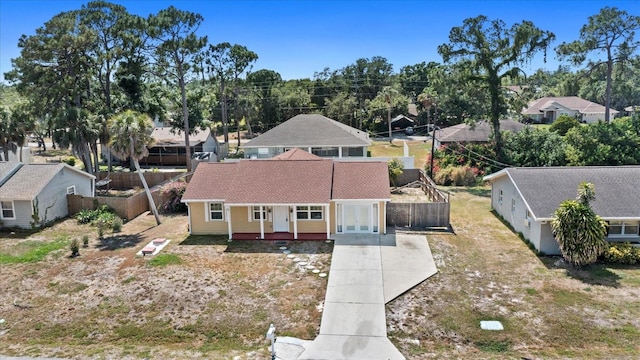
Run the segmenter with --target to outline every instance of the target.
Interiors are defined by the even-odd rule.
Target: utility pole
[[[434,103],[434,115],[432,131],[432,138],[431,151],[430,168],[430,172],[429,177],[433,180],[434,159],[435,155],[434,153],[435,147],[435,133],[436,129],[437,109],[437,103]]]

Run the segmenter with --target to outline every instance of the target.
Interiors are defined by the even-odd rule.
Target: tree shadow
[[[602,263],[598,263],[581,267],[575,267],[568,264],[560,256],[544,256],[539,258],[545,266],[550,270],[559,269],[564,269],[567,276],[580,281],[586,284],[593,285],[599,285],[609,287],[617,288],[621,286],[620,281],[623,278],[611,270],[612,266]]]
[[[143,241],[143,236],[140,233],[136,234],[114,235],[101,238],[96,246],[96,248],[102,251],[111,251],[124,248],[128,248],[136,246]]]

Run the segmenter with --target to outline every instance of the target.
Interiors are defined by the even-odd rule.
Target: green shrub
[[[94,210],[82,209],[75,215],[76,221],[77,219],[78,224],[87,224],[91,222],[94,218]]]
[[[67,159],[63,160],[63,162],[73,167],[76,163],[76,159],[73,157],[68,157]]]
[[[435,174],[434,179],[435,183],[439,185],[448,186],[452,185],[451,176],[452,173],[454,168],[453,166],[449,166],[442,168]]]
[[[114,233],[119,232],[122,230],[123,223],[122,219],[116,216],[113,220],[112,225],[112,230]]]
[[[605,262],[615,264],[635,264],[640,263],[640,248],[634,246],[627,242],[623,243],[611,243],[608,249],[604,251],[603,257]]]
[[[75,257],[79,256],[79,252],[80,244],[79,240],[75,238],[73,239],[72,239],[69,246],[71,253],[71,257]]]
[[[85,248],[89,247],[88,246],[89,240],[89,236],[87,235],[83,235],[82,240],[84,249]]]

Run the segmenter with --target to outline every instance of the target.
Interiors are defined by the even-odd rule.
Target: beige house
[[[523,110],[522,115],[533,122],[540,123],[552,123],[561,115],[565,115],[576,118],[580,121],[586,123],[592,123],[605,119],[605,106],[574,96],[566,97],[545,97],[532,101],[528,104],[527,108]],[[613,119],[619,112],[614,109],[610,109],[610,114]]]
[[[296,239],[305,240],[330,238],[331,234],[350,233],[366,233],[377,234],[386,232],[386,204],[390,199],[389,176],[386,162],[360,162],[336,161],[316,156],[299,149],[293,149],[271,159],[248,159],[227,163],[203,163],[198,166],[182,198],[189,208],[189,230],[191,234],[226,234],[231,239]]]

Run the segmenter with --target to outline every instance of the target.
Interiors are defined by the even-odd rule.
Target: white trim
[[[323,209],[328,205],[325,204],[321,205],[298,205],[294,207],[294,216],[295,216],[297,220],[306,221],[324,221],[325,219],[325,215]],[[297,215],[299,213],[305,213],[305,211],[308,217],[303,219],[298,218]],[[318,213],[318,211],[321,215],[321,218],[312,218],[312,213]],[[306,212],[305,210],[298,210],[298,207],[305,207],[307,208]],[[312,210],[311,208],[314,207],[318,207],[321,209],[317,210],[319,209]]]
[[[0,219],[12,220],[16,220],[16,215],[15,204],[13,200],[1,200],[0,203]],[[2,203],[10,203],[11,205],[11,211],[13,215],[12,217],[5,217],[4,214],[5,208],[2,205]],[[5,209],[7,210],[9,210],[9,209]]]
[[[226,205],[224,207],[226,215],[227,215],[228,233],[228,237],[230,241],[232,239],[232,235],[233,233],[232,228],[231,213],[230,206]]]
[[[193,227],[192,224],[191,209],[190,204],[187,203],[188,214],[189,230],[189,235],[192,235],[192,231]]]
[[[221,202],[210,202],[206,204],[206,221],[214,221],[218,222],[221,221],[225,221],[225,204]],[[215,219],[211,218],[211,213],[215,211],[217,213],[219,212],[221,215],[221,219]],[[215,205],[213,204],[220,205],[220,210],[213,210],[211,209],[211,205]]]
[[[294,239],[297,239],[298,237],[297,220],[297,216],[293,216],[294,237]],[[292,218],[292,214],[295,210],[292,211],[293,208],[292,207],[288,207],[289,216],[290,220]]]
[[[260,220],[260,225],[261,239],[264,239],[265,230],[264,229],[264,208],[261,204],[259,208]]]
[[[330,203],[328,206],[327,204],[325,208],[326,210],[326,217],[325,215],[326,223],[326,229],[327,239],[330,238]]]

